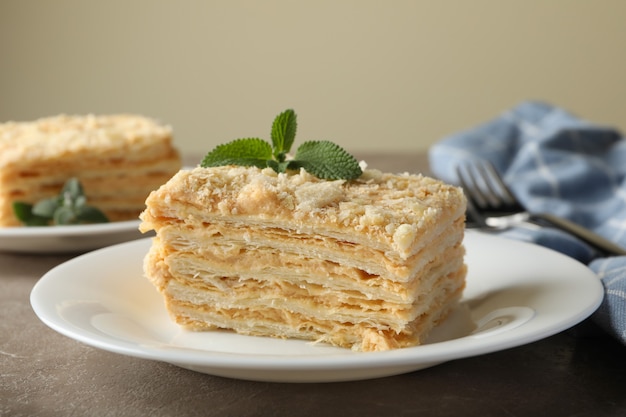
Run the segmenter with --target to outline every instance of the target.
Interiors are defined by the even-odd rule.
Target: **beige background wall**
[[[299,115],[299,132],[296,144],[306,139],[332,139],[352,151],[422,150],[443,136],[471,127],[526,99],[540,99],[560,105],[592,121],[611,124],[626,131],[626,1],[614,0],[435,1],[381,0],[250,1],[52,0],[0,0],[0,121],[27,120],[60,113],[95,113],[136,112],[157,118],[174,126],[178,146],[185,152],[205,152],[217,144],[237,137],[268,136],[272,118],[286,108],[294,108]]]

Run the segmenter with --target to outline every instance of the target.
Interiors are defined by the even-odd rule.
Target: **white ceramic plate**
[[[251,380],[293,382],[309,382],[355,380],[393,375],[417,370],[446,361],[488,353],[532,342],[571,327],[589,316],[599,305],[603,296],[602,284],[588,268],[572,259],[541,247],[469,231],[466,237],[468,273],[466,290],[460,307],[431,335],[428,343],[418,347],[382,352],[358,352],[301,341],[244,336],[225,331],[195,332],[184,331],[170,321],[160,296],[142,273],[142,259],[150,244],[149,238],[98,250],[75,258],[51,270],[32,289],[31,302],[35,312],[43,322],[58,332],[92,346],[121,354],[166,362],[204,373]]]
[[[131,220],[98,224],[37,227],[20,227],[0,228],[0,251],[28,253],[67,253],[84,252],[103,247],[144,237],[138,230],[140,220]]]

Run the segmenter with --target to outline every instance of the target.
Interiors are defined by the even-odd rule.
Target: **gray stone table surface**
[[[236,380],[197,373],[168,364],[115,354],[87,346],[57,333],[43,324],[32,311],[29,301],[30,291],[40,277],[51,268],[69,259],[71,255],[39,255],[0,253],[0,416],[347,416],[560,416],[626,416],[626,348],[586,322],[573,329],[527,345],[481,356],[453,361],[415,372],[391,377],[351,382],[303,384],[270,383]],[[391,171],[421,171],[427,167],[424,155],[363,155],[371,166]]]

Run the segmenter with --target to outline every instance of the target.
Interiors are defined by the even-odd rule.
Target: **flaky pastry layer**
[[[11,122],[0,124],[0,226],[19,226],[11,208],[14,201],[32,203],[58,194],[67,179],[76,176],[81,182],[86,192],[89,204],[100,208],[112,221],[135,219],[145,207],[145,197],[172,177],[181,167],[180,156],[172,144],[172,132],[170,128],[148,118],[132,115],[88,116],[71,116],[63,115],[30,122]]]
[[[163,295],[170,314],[178,324],[194,330],[225,328],[245,334],[306,339],[359,350],[382,350],[415,345],[422,342],[430,330],[446,316],[462,294],[466,271],[463,245],[465,200],[459,189],[420,175],[395,175],[369,171],[355,181],[321,181],[305,172],[282,174],[256,168],[221,167],[181,171],[147,199],[141,227],[142,231],[155,230],[157,235],[144,262],[146,275]]]

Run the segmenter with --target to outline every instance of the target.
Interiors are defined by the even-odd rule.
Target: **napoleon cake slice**
[[[175,323],[192,330],[231,329],[241,334],[304,339],[362,351],[376,351],[412,346],[422,343],[430,330],[444,319],[460,297],[465,284],[466,270],[463,247],[465,200],[460,189],[421,175],[394,175],[368,169],[356,180],[321,180],[302,170],[295,173],[277,173],[268,168],[222,166],[181,171],[147,198],[141,231],[156,230],[156,236],[144,261],[144,272],[163,296],[167,308]]]
[[[75,177],[83,184],[89,204],[103,211],[111,221],[136,219],[145,207],[145,198],[181,168],[179,153],[172,146],[172,129],[146,117],[120,114],[101,116],[74,116],[62,115],[29,122],[9,122],[0,124],[0,226],[20,226],[13,212],[12,204],[16,201],[31,203],[57,195],[68,178]]]

